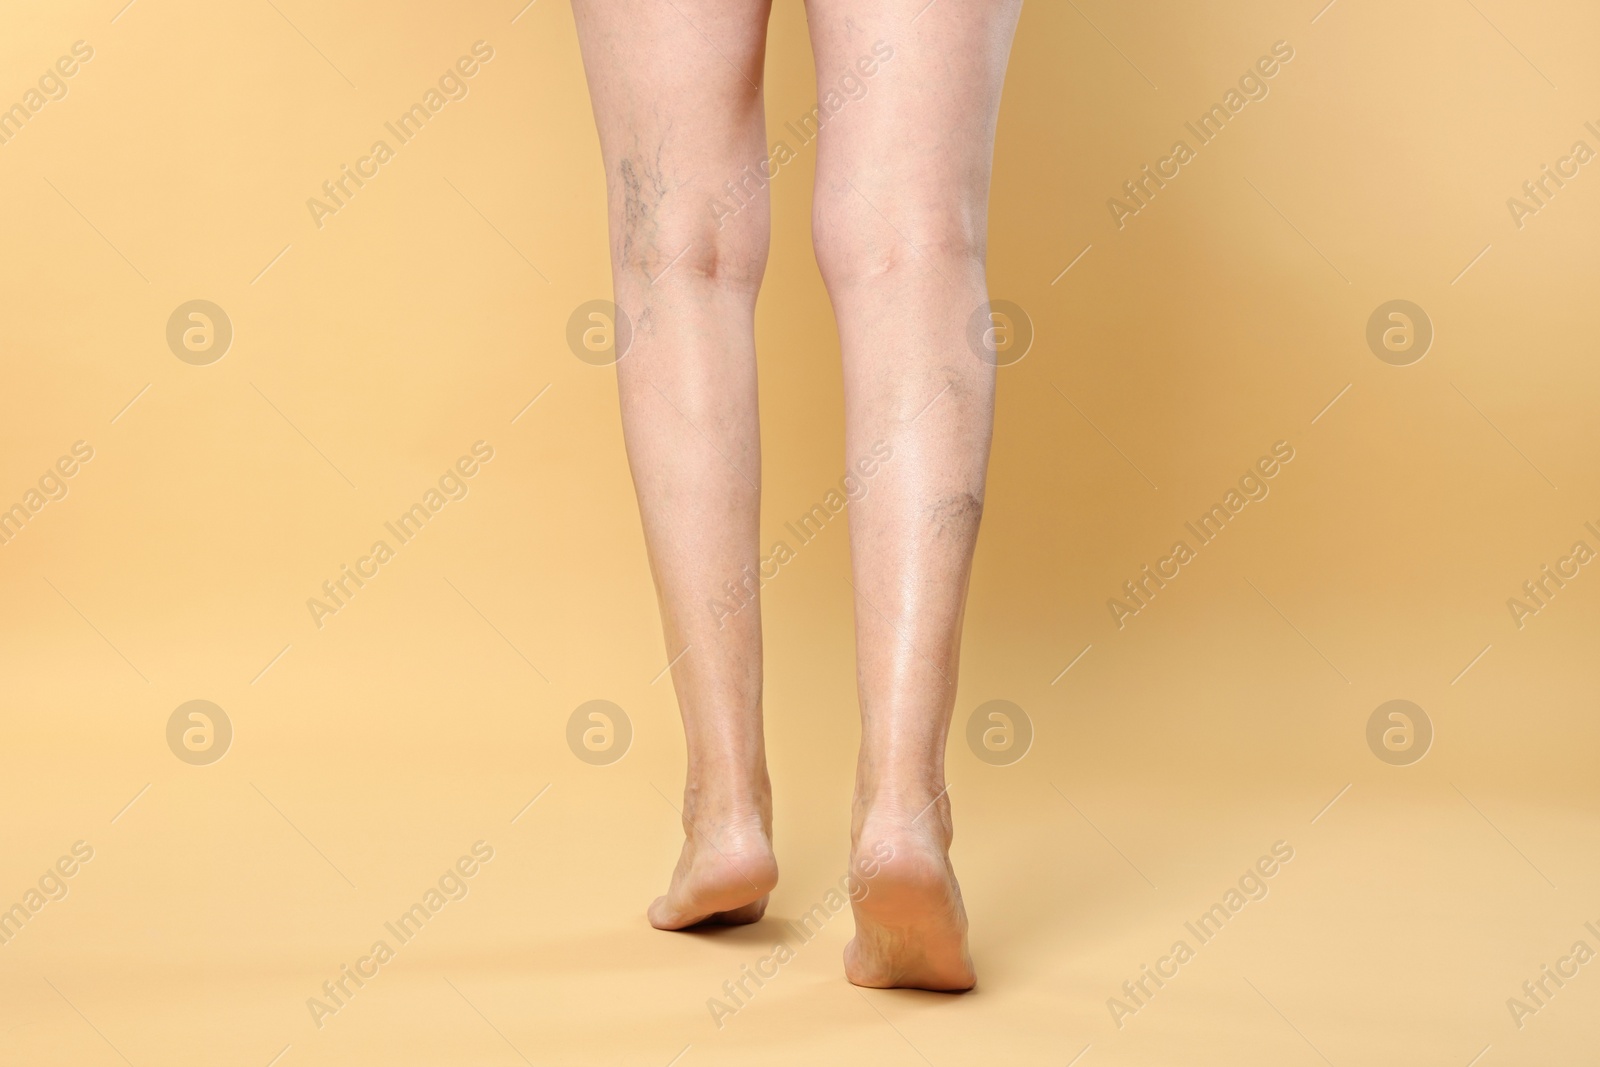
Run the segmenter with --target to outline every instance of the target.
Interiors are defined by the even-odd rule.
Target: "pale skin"
[[[943,757],[955,698],[963,612],[982,507],[992,425],[995,370],[968,342],[969,321],[986,300],[986,212],[1001,84],[1022,0],[806,0],[821,100],[849,74],[848,103],[826,118],[811,149],[817,152],[813,228],[816,255],[838,322],[844,372],[847,464],[881,455],[867,494],[848,508],[862,733],[851,828],[852,870],[876,869],[853,908],[857,932],[845,950],[845,975],[857,985],[958,991],[976,983],[960,889],[948,856],[953,830]],[[617,365],[624,434],[665,631],[672,672],[686,734],[685,842],[667,891],[647,911],[651,924],[663,930],[759,920],[778,877],[762,722],[762,644],[758,603],[720,614],[708,606],[759,564],[760,452],[753,311],[769,248],[768,188],[747,178],[737,199],[724,188],[770,157],[760,89],[770,0],[573,0],[608,183],[615,300],[635,325],[631,347]]]

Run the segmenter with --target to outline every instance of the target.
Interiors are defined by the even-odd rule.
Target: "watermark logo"
[[[1416,303],[1400,298],[1383,303],[1373,311],[1367,323],[1366,338],[1369,347],[1376,357],[1392,366],[1407,366],[1420,361],[1430,349],[1434,334],[1433,326],[1427,313]]]
[[[1409,700],[1398,699],[1385,702],[1375,709],[1368,721],[1366,732],[1368,746],[1379,759],[1394,766],[1408,766],[1421,760],[1430,750],[1434,735],[1431,719],[1421,707]]]
[[[597,766],[604,766],[620,761],[630,748],[633,734],[631,721],[625,711],[615,703],[600,698],[582,703],[572,713],[565,728],[568,747],[583,762]]]
[[[969,319],[967,334],[969,347],[981,361],[997,367],[1012,365],[1022,360],[1031,348],[1035,333],[1031,318],[1021,306],[1006,300],[993,300],[977,306]]]
[[[183,303],[173,311],[167,323],[166,336],[169,349],[181,360],[194,366],[205,366],[216,362],[225,356],[231,345],[233,334],[231,319],[219,305],[207,300],[195,299]]]
[[[234,735],[231,720],[225,711],[213,702],[198,699],[186,702],[174,710],[167,723],[166,736],[169,748],[183,762],[197,766],[209,765],[221,759],[229,749]]]
[[[1019,705],[1006,700],[996,699],[984,703],[975,708],[968,720],[966,736],[969,747],[977,758],[986,763],[997,766],[1008,766],[1022,760],[1031,748],[1034,736],[1033,725],[1029,716]]]
[[[625,312],[610,300],[596,299],[584,303],[575,308],[568,320],[566,335],[569,348],[578,359],[592,366],[608,366],[616,363],[628,353],[633,337],[631,321]]]

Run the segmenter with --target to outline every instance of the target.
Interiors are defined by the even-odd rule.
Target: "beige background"
[[[1024,10],[1001,115],[992,209],[991,289],[1032,315],[1035,348],[1005,370],[949,767],[980,988],[965,997],[855,990],[841,978],[842,914],[719,1030],[706,1006],[842,873],[856,730],[845,529],[833,525],[766,589],[768,730],[783,877],[767,921],[748,929],[668,937],[642,919],[676,857],[683,750],[616,413],[613,372],[574,359],[563,338],[573,308],[608,294],[602,173],[569,10],[558,0],[454,5],[77,0],[8,6],[0,21],[0,106],[10,106],[79,39],[95,54],[0,152],[1,506],[10,506],[80,439],[95,455],[0,553],[4,739],[0,749],[0,907],[11,905],[80,839],[95,855],[0,951],[0,1062],[20,1064],[672,1063],[1505,1064],[1573,1062],[1596,1047],[1600,966],[1587,966],[1519,1029],[1505,1003],[1600,924],[1595,644],[1600,582],[1588,566],[1519,630],[1505,602],[1600,522],[1593,311],[1600,176],[1589,164],[1519,230],[1505,202],[1600,124],[1600,12],[1580,2],[1118,4],[1035,0]],[[811,147],[773,183],[773,257],[760,309],[766,543],[843,472],[837,346],[808,241]],[[1270,490],[1120,631],[1105,603],[1279,439],[1296,450]],[[1296,57],[1121,231],[1105,204],[1280,39]],[[479,439],[495,459],[319,630],[305,604]],[[305,205],[479,39],[495,58],[322,229]],[[320,1030],[305,1004],[479,839],[495,857]],[[1296,858],[1120,1029],[1107,1004],[1279,840]],[[771,134],[815,101],[801,5],[778,0],[765,82]],[[1369,314],[1396,297],[1424,307],[1437,335],[1420,363],[1387,366],[1363,339]],[[1391,767],[1366,746],[1368,716],[1396,697],[1420,704],[1438,734],[1420,763]],[[994,698],[1022,706],[1037,736],[1019,763],[981,763],[963,740],[971,709]],[[624,707],[635,735],[621,762],[591,767],[566,747],[567,716],[595,697]],[[224,307],[236,336],[220,362],[192,367],[166,347],[167,317],[197,297]],[[220,763],[188,766],[165,743],[172,710],[192,698],[222,706],[236,733]]]

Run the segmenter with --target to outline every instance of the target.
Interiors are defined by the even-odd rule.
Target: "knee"
[[[729,289],[752,290],[759,289],[766,263],[766,246],[737,238],[730,239],[714,226],[664,224],[655,234],[653,240],[624,241],[612,251],[619,270],[629,273],[643,283],[653,285],[665,279],[685,279]]]
[[[640,188],[641,183],[624,172],[622,201],[613,215],[612,257],[618,270],[652,286],[664,278],[693,280],[726,288],[755,290],[759,287],[767,260],[770,226],[766,201],[751,201],[731,206],[712,197],[697,197],[692,189]]]
[[[829,287],[865,284],[910,270],[962,271],[972,266],[981,270],[986,256],[985,208],[960,202],[898,197],[891,201],[873,205],[847,184],[841,192],[818,190],[813,212],[813,244],[819,268]]]

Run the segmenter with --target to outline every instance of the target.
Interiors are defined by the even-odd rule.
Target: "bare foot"
[[[857,934],[845,949],[844,960],[847,979],[857,985],[875,988],[916,988],[939,991],[964,991],[975,986],[976,976],[967,945],[967,921],[959,887],[947,854],[952,835],[948,801],[942,797],[919,817],[888,806],[872,807],[861,817],[852,852],[852,868],[865,885],[865,894],[852,902]]]
[[[758,812],[694,819],[686,806],[684,822],[686,838],[666,895],[656,899],[647,911],[650,924],[660,930],[678,930],[704,923],[731,924],[755,923],[764,914],[770,892],[777,882],[778,871],[767,827],[768,819]]]

